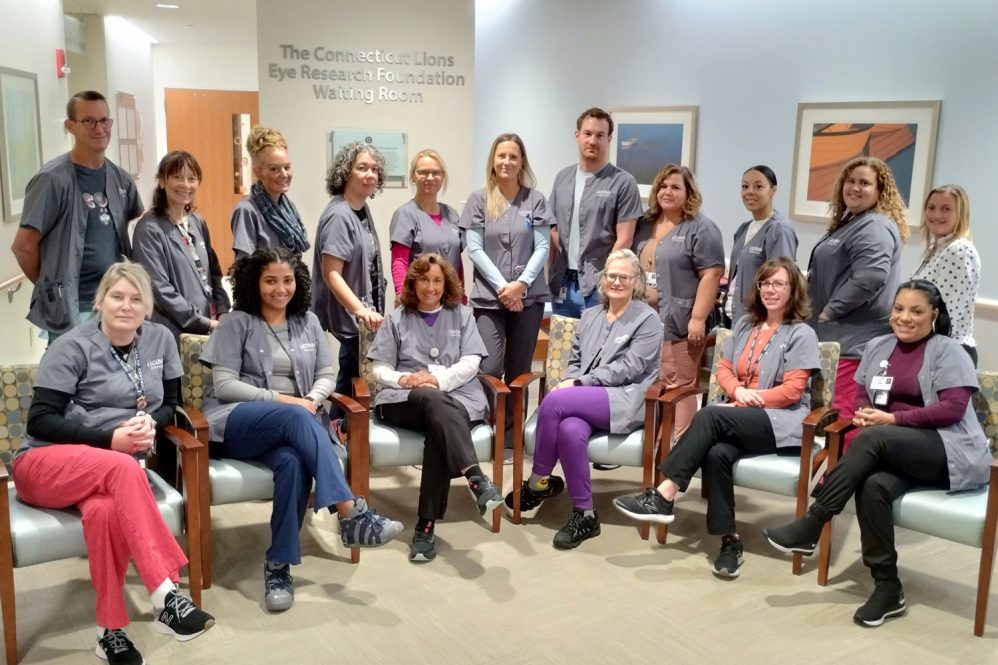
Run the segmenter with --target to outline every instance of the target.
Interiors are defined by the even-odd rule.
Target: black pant
[[[451,478],[461,475],[461,470],[478,463],[471,437],[472,423],[466,408],[457,400],[436,388],[412,388],[406,402],[379,405],[376,409],[378,415],[386,424],[425,432],[424,448],[418,508],[418,517],[426,519],[435,520],[444,518]]]
[[[481,360],[480,372],[499,378],[508,385],[518,376],[531,370],[534,352],[544,311],[543,302],[524,307],[523,312],[514,312],[504,309],[486,309],[478,308],[474,310],[478,329],[489,355]],[[505,447],[512,448],[513,408],[509,403],[506,408],[505,427],[506,436]]]
[[[815,500],[810,509],[813,514],[825,521],[841,512],[849,498],[855,493],[864,565],[869,567],[875,582],[897,583],[897,552],[895,548],[892,502],[914,485],[949,489],[948,465],[944,444],[937,430],[896,426],[876,426],[864,429],[855,439],[848,450],[815,493]]]
[[[763,409],[748,407],[726,407],[711,405],[697,412],[688,429],[659,467],[660,471],[676,484],[685,492],[696,470],[702,468],[703,481],[708,490],[707,529],[711,535],[723,535],[735,533],[733,466],[744,453],[761,454],[778,452],[771,422]],[[799,454],[799,446],[781,449],[794,454]]]
[[[976,347],[964,344],[963,347],[970,356],[976,369],[978,366],[978,356],[977,352]]]
[[[340,344],[338,359],[339,366],[335,384],[334,392],[348,396],[353,396],[352,380],[360,376],[359,369],[359,337],[336,337]],[[339,406],[335,405],[329,410],[331,419],[343,418],[346,414]]]

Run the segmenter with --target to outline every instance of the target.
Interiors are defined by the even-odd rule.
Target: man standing
[[[46,163],[28,184],[19,228],[11,248],[21,269],[34,284],[28,320],[49,332],[51,341],[90,316],[97,287],[107,267],[131,254],[127,223],[142,214],[143,209],[135,184],[129,174],[105,158],[113,123],[105,97],[97,91],[84,91],[74,95],[67,104],[65,127],[74,137],[73,150]]]
[[[556,176],[549,201],[558,227],[552,227],[551,238],[552,255],[549,274],[549,284],[554,300],[553,311],[557,314],[579,318],[583,309],[599,303],[598,278],[611,251],[631,247],[637,218],[643,213],[637,183],[633,176],[608,162],[609,145],[613,135],[614,123],[609,113],[596,107],[585,110],[578,118],[575,139],[579,149],[579,162],[560,171]]]

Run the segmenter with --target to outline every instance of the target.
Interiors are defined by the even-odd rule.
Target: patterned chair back
[[[203,399],[212,382],[212,375],[211,370],[199,361],[201,351],[208,339],[208,335],[202,335],[183,333],[180,337],[180,354],[183,371],[181,390],[181,404],[201,409]]]
[[[572,347],[579,319],[557,315],[551,315],[550,320],[548,350],[545,362],[545,379],[548,390],[564,379],[572,353]]]
[[[32,399],[32,394],[37,365],[2,365],[0,369],[0,389],[2,393],[3,404],[0,410],[0,459],[9,469],[12,463],[14,453],[21,445],[26,432],[27,416]]]
[[[362,321],[358,321],[359,335],[359,376],[368,383],[372,405],[375,397],[383,388],[374,380],[373,369],[374,362],[367,358],[367,354],[370,347],[373,343],[376,333],[369,330]]]
[[[987,438],[993,456],[998,458],[998,371],[978,371],[979,391],[975,393],[972,399],[973,406]]]

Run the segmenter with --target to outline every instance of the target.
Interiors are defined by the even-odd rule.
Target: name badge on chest
[[[647,271],[646,274],[646,283],[647,287],[653,288],[657,288],[657,273],[654,271]]]
[[[893,376],[878,375],[873,377],[870,384],[870,388],[874,393],[873,403],[877,406],[887,406],[889,398],[889,394],[893,381]]]

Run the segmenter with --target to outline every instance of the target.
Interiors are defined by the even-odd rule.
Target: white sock
[[[165,601],[167,594],[175,588],[175,584],[170,578],[166,578],[150,595],[153,607],[158,609],[165,607]]]

